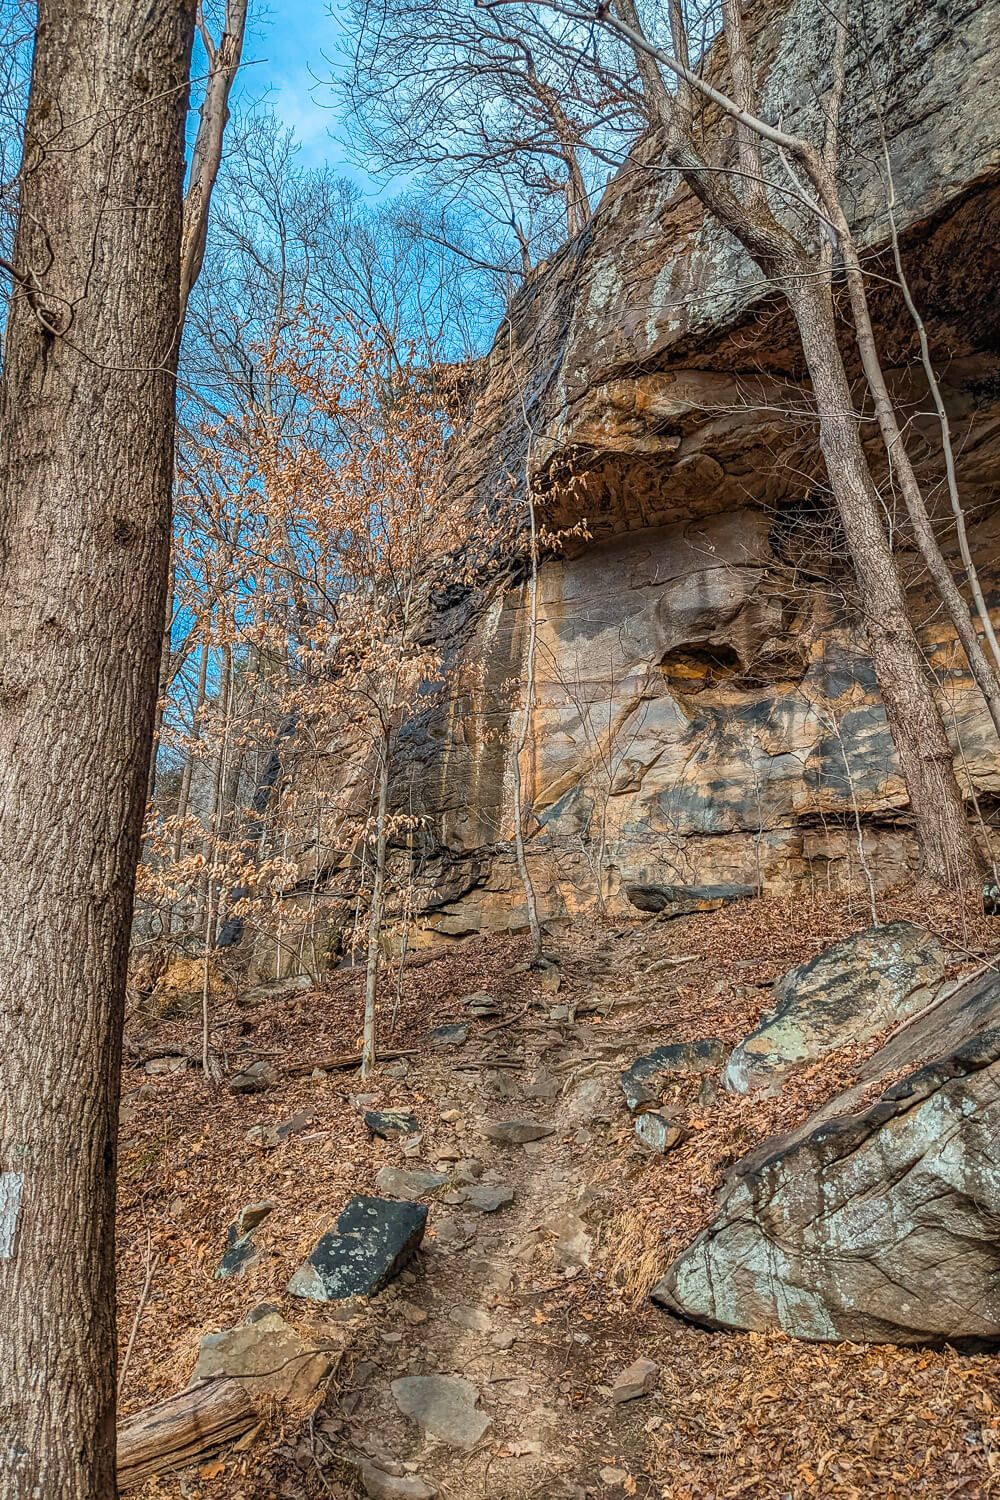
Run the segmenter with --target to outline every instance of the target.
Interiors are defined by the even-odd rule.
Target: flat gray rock
[[[428,1038],[433,1047],[462,1046],[467,1042],[469,1037],[469,1025],[461,1023],[443,1024],[433,1028],[428,1033]]]
[[[513,1202],[515,1194],[513,1188],[505,1185],[476,1184],[467,1188],[464,1194],[464,1203],[480,1212],[493,1213]]]
[[[391,1382],[391,1392],[400,1410],[431,1436],[453,1447],[471,1449],[478,1443],[489,1426],[491,1418],[476,1408],[480,1393],[471,1382],[461,1377],[441,1375],[403,1376]]]
[[[446,1184],[448,1180],[446,1174],[415,1168],[411,1169],[382,1166],[376,1175],[375,1184],[379,1192],[393,1198],[408,1200],[413,1200],[432,1193]]]
[[[287,1286],[290,1294],[315,1301],[337,1301],[356,1296],[373,1296],[390,1282],[411,1260],[422,1240],[427,1218],[427,1209],[422,1205],[360,1195],[352,1198],[341,1212],[335,1229],[321,1238],[307,1260],[293,1275]]]
[[[433,1500],[438,1493],[437,1488],[415,1475],[397,1476],[389,1474],[368,1461],[362,1460],[359,1469],[365,1493],[371,1500]]]
[[[870,928],[835,944],[779,979],[773,989],[774,1005],[755,1030],[742,1040],[731,1053],[722,1080],[730,1092],[745,1094],[762,1088],[775,1093],[789,1072],[852,1043],[865,1041],[892,1025],[906,1020],[928,1004],[945,971],[946,953],[935,936],[905,921]]]
[[[488,1138],[500,1144],[521,1145],[540,1140],[554,1133],[554,1127],[534,1120],[522,1119],[501,1122],[483,1121],[482,1132]]]

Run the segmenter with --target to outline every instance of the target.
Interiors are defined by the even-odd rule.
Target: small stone
[[[381,1333],[381,1341],[387,1345],[398,1345],[402,1343],[403,1339],[403,1334],[398,1331],[390,1331]]]
[[[461,1160],[461,1154],[459,1150],[452,1146],[444,1146],[439,1149],[437,1153],[437,1159],[450,1164]]]
[[[252,1094],[262,1092],[271,1087],[276,1080],[275,1071],[269,1062],[262,1059],[253,1063],[238,1073],[230,1080],[229,1087],[232,1092],[238,1094]]]
[[[309,1110],[301,1110],[291,1117],[274,1125],[258,1124],[250,1127],[245,1136],[247,1142],[265,1150],[274,1150],[293,1136],[307,1130],[316,1120],[315,1114]]]
[[[399,1312],[406,1322],[412,1326],[418,1326],[427,1322],[428,1316],[426,1310],[412,1303],[402,1301],[399,1305]]]
[[[487,1312],[479,1308],[458,1306],[449,1310],[448,1316],[451,1321],[468,1330],[483,1333],[489,1332],[492,1326],[492,1322]]]
[[[464,1045],[469,1039],[469,1025],[460,1023],[458,1024],[445,1024],[432,1028],[428,1033],[428,1039],[433,1047],[455,1047]]]
[[[493,1333],[491,1342],[499,1350],[505,1351],[510,1349],[516,1341],[516,1334],[509,1330],[498,1330]]]
[[[413,1200],[432,1193],[446,1184],[448,1179],[445,1174],[421,1170],[383,1166],[376,1175],[375,1185],[379,1192],[398,1199]]]
[[[238,1236],[244,1235],[253,1231],[268,1216],[274,1211],[275,1205],[273,1201],[266,1200],[246,1205],[242,1208],[233,1226]]]
[[[338,1218],[335,1230],[323,1236],[307,1260],[293,1275],[287,1286],[291,1294],[316,1301],[337,1301],[356,1296],[373,1296],[389,1283],[415,1254],[422,1240],[427,1220],[427,1209],[421,1205],[359,1195],[350,1199]]]
[[[524,1094],[530,1099],[551,1102],[557,1098],[559,1090],[556,1081],[543,1073],[525,1085]]]
[[[555,1127],[528,1119],[499,1122],[484,1121],[481,1128],[484,1135],[497,1143],[511,1145],[522,1145],[540,1140],[553,1134]]]
[[[264,1201],[245,1206],[227,1231],[226,1249],[215,1272],[215,1279],[225,1279],[236,1274],[241,1274],[259,1259],[261,1253],[253,1241],[253,1234],[258,1225],[274,1210],[274,1202]]]
[[[440,1119],[446,1123],[455,1123],[462,1119],[462,1111],[456,1108],[448,1108],[440,1111]]]
[[[367,1110],[364,1114],[364,1122],[372,1135],[387,1140],[397,1139],[402,1136],[409,1136],[417,1133],[419,1126],[417,1119],[411,1111],[400,1109],[383,1111]]]
[[[180,1056],[151,1057],[144,1065],[144,1071],[147,1075],[156,1076],[170,1075],[185,1071],[188,1066],[189,1058]]]
[[[452,1174],[455,1182],[463,1185],[475,1183],[481,1177],[483,1169],[483,1163],[475,1158],[467,1158],[459,1161]]]
[[[464,1247],[471,1239],[471,1231],[464,1226],[459,1220],[452,1216],[444,1216],[436,1221],[434,1228],[435,1244],[440,1248],[447,1250],[454,1250]]]
[[[471,1207],[485,1213],[493,1213],[514,1202],[514,1188],[503,1185],[478,1184],[465,1189],[464,1201]]]
[[[369,1500],[433,1500],[438,1493],[437,1489],[416,1475],[393,1476],[375,1465],[363,1460],[359,1466],[362,1483]]]
[[[422,1132],[405,1138],[401,1141],[400,1149],[403,1156],[409,1159],[413,1159],[420,1156],[423,1142],[423,1137]]]
[[[499,1005],[493,996],[486,992],[480,991],[463,997],[461,1004],[468,1010],[470,1014],[478,1018],[487,1018],[499,1016],[501,1012]]]
[[[259,1260],[261,1252],[253,1242],[252,1232],[238,1237],[231,1225],[227,1235],[226,1248],[214,1274],[216,1279],[224,1279],[243,1273]]]
[[[492,1420],[477,1408],[480,1393],[471,1382],[461,1377],[444,1375],[402,1376],[391,1383],[391,1392],[400,1410],[430,1435],[453,1447],[471,1449],[478,1443]]]
[[[687,1126],[663,1112],[648,1111],[638,1116],[635,1121],[635,1133],[639,1140],[652,1150],[660,1154],[665,1154],[690,1138],[691,1133]]]
[[[599,1473],[602,1483],[607,1486],[616,1487],[623,1486],[628,1477],[628,1471],[621,1469],[607,1466],[600,1469]]]
[[[612,1401],[619,1404],[645,1396],[656,1388],[659,1380],[659,1366],[653,1361],[646,1358],[640,1358],[618,1375],[611,1389]]]

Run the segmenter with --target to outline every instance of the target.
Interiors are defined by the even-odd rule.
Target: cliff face
[[[656,169],[654,141],[614,181],[589,229],[532,279],[501,327],[484,369],[470,434],[456,460],[456,482],[487,505],[520,494],[528,471],[549,528],[587,527],[540,568],[534,710],[522,763],[530,859],[543,908],[551,915],[594,906],[600,881],[611,906],[659,901],[662,888],[824,886],[862,880],[862,854],[879,886],[898,881],[913,860],[906,800],[853,602],[850,572],[827,495],[800,352],[781,298],[672,175]],[[893,288],[881,129],[886,135],[905,261],[946,389],[977,558],[999,606],[1000,519],[994,498],[1000,467],[1000,297],[997,292],[1000,160],[992,103],[1000,90],[999,0],[874,0],[849,55],[843,143],[845,195],[869,259],[882,354],[910,420],[910,443],[944,517],[938,441],[916,359],[916,334]],[[441,608],[434,625],[483,666],[480,684],[414,743],[419,771],[407,794],[424,819],[419,877],[429,926],[444,935],[519,924],[524,906],[512,861],[511,755],[524,687],[528,590],[492,587]],[[815,136],[827,86],[828,10],[818,0],[753,7],[768,115]],[[961,775],[975,786],[987,820],[1000,790],[1000,757],[948,626],[899,530],[914,616],[936,673]],[[890,513],[900,515],[873,428],[870,449]]]

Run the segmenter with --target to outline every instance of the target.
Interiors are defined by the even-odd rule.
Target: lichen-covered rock
[[[1000,1339],[1000,980],[993,974],[956,990],[931,1011],[917,1017],[869,1061],[857,1086],[823,1108],[794,1133],[765,1143],[733,1169],[720,1197],[717,1218],[673,1263],[652,1295],[666,1308],[712,1327],[759,1330],[778,1329],[803,1339],[914,1343],[931,1340]],[[866,1090],[908,1065],[913,1070],[865,1106]]]
[[[925,1006],[945,970],[945,951],[935,936],[905,921],[871,928],[838,942],[776,981],[773,992],[774,1004],[758,1026],[732,1050],[723,1075],[724,1087],[738,1094],[761,1089],[776,1091],[789,1071],[854,1042],[865,1041],[891,1025],[905,1020]]]
[[[339,1216],[335,1230],[323,1236],[306,1261],[292,1276],[287,1288],[293,1295],[316,1301],[338,1301],[357,1296],[373,1296],[384,1287],[403,1269],[419,1248],[427,1221],[427,1208],[419,1204],[357,1195],[351,1199]]]

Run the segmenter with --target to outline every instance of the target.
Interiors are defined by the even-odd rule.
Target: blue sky
[[[258,0],[244,52],[246,67],[242,88],[247,99],[264,98],[286,124],[293,128],[300,143],[303,163],[314,167],[327,162],[341,167],[364,185],[371,180],[349,165],[335,136],[341,134],[329,89],[316,81],[330,77],[338,40],[337,2],[329,0]]]

